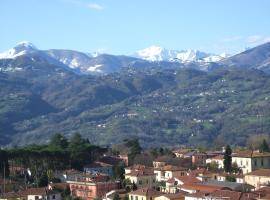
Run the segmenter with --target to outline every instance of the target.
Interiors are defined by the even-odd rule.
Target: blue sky
[[[0,37],[0,52],[8,49],[23,40],[31,41],[40,49],[58,48],[63,49],[71,49],[88,52],[98,51],[115,54],[130,54],[137,50],[153,45],[158,45],[170,49],[197,49],[208,52],[219,53],[225,52],[234,53],[270,40],[270,0],[264,0],[94,0],[0,0],[0,18],[1,22]]]

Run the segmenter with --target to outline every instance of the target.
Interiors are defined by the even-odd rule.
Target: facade
[[[219,169],[224,168],[224,164],[223,162],[224,158],[223,157],[225,156],[221,155],[216,156],[211,158],[207,158],[206,160],[206,164],[212,164],[212,163],[216,164]]]
[[[162,195],[162,193],[154,189],[150,188],[142,188],[140,189],[139,189],[135,191],[130,192],[129,195],[129,200],[153,200],[157,197],[161,195]]]
[[[201,153],[193,152],[195,153],[191,156],[192,160],[192,164],[195,165],[203,166],[202,165],[204,166],[206,164],[207,154],[205,153]]]
[[[154,173],[156,174],[156,179],[159,183],[161,181],[166,181],[171,178],[174,177],[179,176],[183,176],[187,175],[187,169],[185,168],[180,167],[171,165],[167,165],[158,169],[154,169]]]
[[[240,167],[244,175],[245,174],[249,173],[257,169],[264,168],[270,168],[270,153],[261,153],[257,151],[241,151],[232,155],[232,163],[236,163],[238,167]]]
[[[145,170],[140,170],[138,171],[134,170],[129,173],[125,174],[125,179],[129,179],[131,182],[136,184],[138,188],[145,187],[154,187],[156,184],[156,176],[153,171]]]
[[[155,198],[154,200],[184,200],[185,198],[184,193],[177,193],[175,194],[164,194]]]
[[[49,187],[44,187],[42,188],[31,188],[27,190],[22,192],[26,197],[27,195],[27,200],[62,200],[61,193]]]
[[[249,173],[244,176],[245,183],[249,184],[255,187],[256,189],[260,189],[262,187],[269,186],[270,184],[270,169],[260,169]]]
[[[92,200],[96,198],[102,198],[108,192],[119,188],[119,184],[116,182],[104,182],[84,181],[79,181],[81,182],[75,181],[68,181],[68,183],[70,186],[71,195],[74,196],[79,197],[85,200]]]

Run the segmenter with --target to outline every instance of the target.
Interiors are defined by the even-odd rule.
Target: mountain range
[[[224,53],[220,55],[216,55],[203,52],[196,50],[168,50],[162,47],[154,46],[138,51],[130,56],[118,56],[106,54],[93,54],[70,50],[53,49],[47,50],[40,50],[33,44],[29,42],[20,42],[14,47],[0,54],[0,59],[14,59],[21,56],[26,56],[30,57],[37,56],[49,63],[54,64],[68,68],[77,73],[83,74],[102,75],[120,71],[125,68],[134,66],[138,68],[148,66],[160,66],[164,68],[169,68],[177,65],[181,67],[193,67],[202,70],[208,70],[207,66],[211,63],[217,62],[229,56]]]
[[[194,145],[199,144],[206,145],[214,143],[218,144],[226,142],[239,145],[245,145],[249,137],[255,134],[269,134],[270,122],[270,79],[269,75],[270,43],[264,44],[233,56],[224,58],[215,62],[209,62],[205,59],[211,55],[197,52],[194,60],[187,59],[183,61],[172,59],[177,54],[161,53],[161,57],[157,56],[158,60],[151,60],[137,55],[131,56],[120,56],[104,54],[96,55],[69,50],[39,50],[32,43],[24,42],[5,52],[0,54],[0,145],[22,145],[32,143],[46,143],[51,135],[57,132],[63,133],[68,137],[75,132],[79,132],[94,143],[105,145],[110,145],[129,137],[139,137],[140,141],[144,147],[183,144]]]

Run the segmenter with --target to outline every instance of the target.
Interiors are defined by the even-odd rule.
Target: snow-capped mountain
[[[94,53],[90,54],[72,50],[53,49],[47,50],[40,50],[31,43],[29,42],[20,42],[14,47],[0,54],[0,60],[5,59],[16,59],[23,56],[28,58],[34,62],[40,62],[40,61],[57,66],[62,67],[79,74],[91,74],[98,75],[107,74],[120,71],[125,68],[131,67],[138,68],[152,67],[165,68],[183,68],[181,67],[192,68],[207,71],[209,70],[209,63],[215,63],[227,57],[227,54],[217,55],[207,53],[196,50],[184,50],[180,51],[176,50],[168,50],[162,47],[154,46],[138,51],[132,56],[120,56],[105,54]],[[12,69],[13,70],[1,69],[7,71],[17,71]],[[161,63],[160,61],[166,61]]]
[[[153,62],[160,61],[176,61],[184,63],[191,62],[216,62],[225,58],[229,55],[225,54],[217,55],[203,52],[196,50],[180,50],[182,51],[176,50],[170,50],[157,46],[152,46],[138,51],[133,55],[138,58],[139,58]]]
[[[31,43],[27,41],[23,41],[23,42],[18,43],[15,47],[8,50],[2,53],[0,53],[0,59],[12,59],[17,57],[20,56],[27,54],[32,53],[38,49]]]

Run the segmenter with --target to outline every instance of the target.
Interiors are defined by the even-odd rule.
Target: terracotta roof
[[[133,170],[129,173],[124,175],[129,176],[137,176],[135,177],[142,176],[155,176],[154,172],[153,171],[145,170]]]
[[[46,187],[41,187],[43,188],[30,188],[24,191],[22,191],[22,194],[27,195],[45,195],[58,193],[60,193],[54,190],[50,190]]]
[[[270,178],[270,169],[260,169],[253,171],[245,175],[259,176],[265,176]]]
[[[188,193],[186,192],[180,192],[178,193],[170,193],[161,195],[159,196],[164,196],[169,199],[180,199],[178,198],[183,197]]]
[[[140,189],[139,189],[135,191],[130,192],[129,194],[133,194],[143,196],[153,196],[151,197],[160,196],[162,194],[164,194],[154,189],[150,188],[142,188]]]
[[[220,197],[227,198],[231,200],[239,200],[241,196],[242,193],[240,192],[225,190],[217,190],[213,192],[210,195],[210,196],[215,197]]]
[[[20,192],[11,192],[3,194],[2,195],[1,193],[0,198],[13,198],[24,197],[25,196],[26,198],[26,195]]]
[[[93,163],[85,166],[84,168],[93,168],[108,167],[112,167],[113,165],[102,162],[97,161]]]
[[[123,162],[123,159],[122,159],[118,157],[109,156],[106,156],[102,157],[99,161],[104,163],[112,165],[116,165],[121,162]]]
[[[165,171],[184,171],[188,169],[179,166],[169,165],[165,165],[165,166],[158,169],[158,170]]]
[[[179,180],[184,183],[197,183],[202,182],[194,176],[176,176],[175,178]]]
[[[209,185],[195,184],[189,183],[187,183],[180,186],[180,189],[193,190],[203,192],[210,192],[210,193],[215,191],[218,190],[230,190],[230,188],[219,186]]]
[[[124,169],[136,170],[151,169],[153,169],[153,167],[149,167],[144,165],[137,164],[129,167],[127,167]]]

